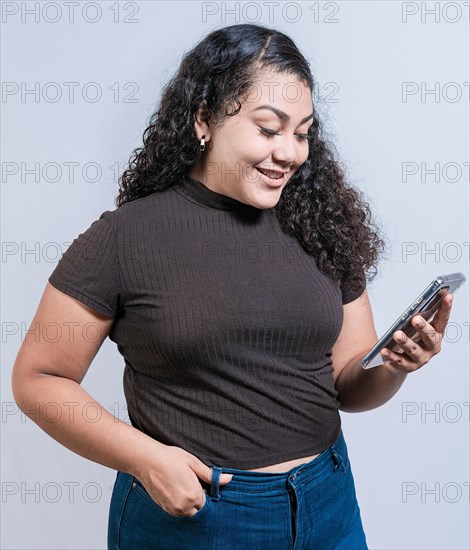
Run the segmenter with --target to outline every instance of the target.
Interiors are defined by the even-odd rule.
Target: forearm
[[[52,438],[79,455],[110,468],[138,476],[146,455],[160,452],[165,446],[142,432],[113,416],[76,382],[62,377],[42,374],[25,377],[15,383],[14,390],[15,400],[22,411]]]
[[[336,390],[338,391],[338,398],[341,403],[340,410],[347,412],[364,412],[379,407],[391,399],[400,388],[406,378],[407,374],[389,371],[382,365],[369,369],[363,369],[359,362],[364,354],[360,354],[353,359],[340,373],[335,383]]]

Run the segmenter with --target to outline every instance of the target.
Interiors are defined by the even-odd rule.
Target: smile
[[[255,167],[261,174],[272,180],[278,180],[283,178],[285,174],[286,173],[282,173],[261,169],[262,168]]]
[[[284,184],[285,178],[284,179],[285,173],[279,173],[273,172],[266,170],[261,169],[256,167],[257,171],[261,174],[261,179],[267,187],[278,189]]]

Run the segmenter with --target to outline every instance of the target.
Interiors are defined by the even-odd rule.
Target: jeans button
[[[296,474],[294,474],[290,476],[290,478],[292,481],[296,479]]]

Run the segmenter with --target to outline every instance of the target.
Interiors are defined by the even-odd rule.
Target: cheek
[[[242,145],[243,153],[242,153],[245,159],[253,164],[258,164],[271,156],[274,142],[269,140],[258,132],[251,132],[246,137]]]
[[[238,135],[239,139],[232,149],[232,154],[238,159],[241,164],[247,164],[251,165],[258,164],[268,157],[270,155],[271,149],[267,143],[251,133],[244,136]]]

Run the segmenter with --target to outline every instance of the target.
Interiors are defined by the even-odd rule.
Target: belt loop
[[[211,486],[211,496],[213,500],[219,500],[220,496],[219,489],[219,484],[220,476],[222,469],[221,467],[216,466],[212,466],[211,469],[212,469]]]

